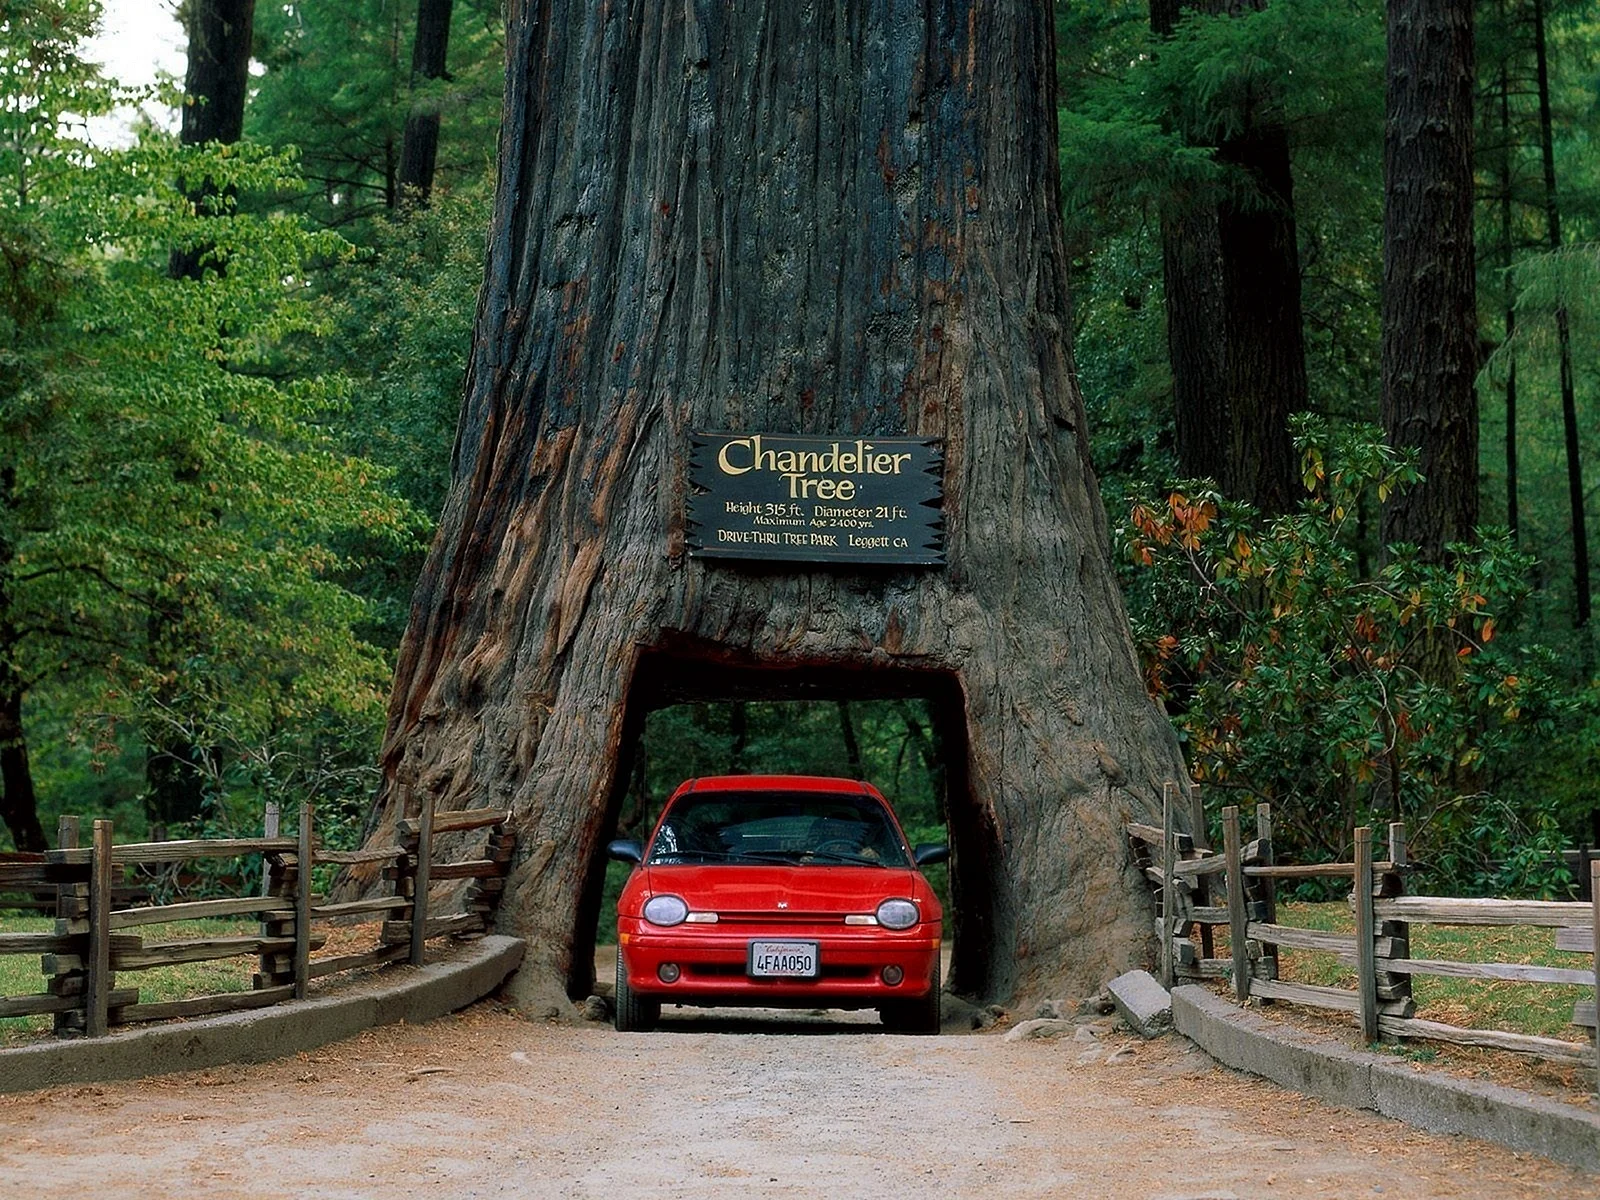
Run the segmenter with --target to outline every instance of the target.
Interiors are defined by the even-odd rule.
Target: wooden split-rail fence
[[[1239,1001],[1281,1001],[1353,1015],[1367,1041],[1423,1039],[1530,1054],[1552,1060],[1593,1064],[1600,1089],[1600,1029],[1596,1028],[1596,998],[1600,996],[1600,861],[1589,861],[1591,899],[1585,902],[1530,901],[1407,895],[1409,869],[1404,823],[1388,826],[1387,858],[1375,861],[1371,828],[1355,830],[1353,861],[1318,864],[1278,864],[1273,859],[1271,805],[1257,804],[1255,838],[1244,843],[1238,807],[1222,809],[1223,851],[1215,854],[1207,843],[1207,825],[1197,785],[1185,796],[1173,785],[1167,785],[1161,827],[1131,822],[1127,827],[1136,861],[1155,891],[1160,968],[1165,986],[1214,978],[1229,981]],[[1503,1031],[1472,1029],[1416,1018],[1410,981],[1417,975],[1574,986],[1590,993],[1574,1004],[1572,1024],[1596,1030],[1591,1044]],[[1554,950],[1589,957],[1587,965],[1567,967],[1514,963],[1427,960],[1410,958],[1411,924],[1492,927],[1522,926],[1552,929]],[[1278,882],[1316,878],[1350,879],[1355,930],[1347,934],[1279,924],[1275,891]],[[1356,966],[1353,990],[1280,980],[1278,947],[1331,953]],[[1228,956],[1215,956],[1215,928],[1228,929]],[[1179,805],[1187,805],[1186,823],[1195,835],[1177,831]]]
[[[56,1036],[103,1036],[112,1026],[264,1007],[306,996],[309,983],[326,976],[403,961],[420,966],[428,938],[476,936],[489,929],[512,860],[514,840],[505,810],[436,811],[427,797],[417,817],[399,821],[396,845],[348,851],[326,849],[317,842],[313,807],[302,804],[296,836],[278,836],[276,812],[269,810],[263,837],[115,844],[110,820],[94,820],[90,844],[80,845],[80,820],[65,816],[59,827],[58,849],[41,854],[0,856],[0,893],[19,894],[18,905],[54,910],[55,928],[49,932],[0,933],[0,955],[39,955],[44,990],[26,995],[0,995],[0,1018],[52,1014]],[[264,863],[262,893],[165,904],[149,904],[124,881],[130,870],[260,854]],[[138,986],[118,986],[143,969],[243,957],[256,959],[251,989],[159,1002],[141,1002]],[[341,903],[313,894],[311,866],[379,864],[393,892]],[[137,930],[144,926],[203,919],[254,917],[260,922],[258,934],[146,942]],[[316,923],[381,923],[375,949],[320,958],[312,956],[328,942]],[[443,864],[432,861],[438,836],[482,831],[484,842],[477,858]],[[445,881],[468,881],[455,912],[430,912],[430,886]],[[12,900],[0,895],[0,908],[12,907]]]

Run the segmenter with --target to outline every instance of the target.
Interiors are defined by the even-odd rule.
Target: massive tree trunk
[[[435,171],[440,124],[440,112],[435,104],[422,102],[415,95],[419,81],[444,79],[453,0],[419,0],[413,47],[411,81],[412,98],[404,129],[397,182],[403,199],[408,196],[425,205],[430,195]]]
[[[410,796],[426,790],[441,804],[512,807],[520,848],[498,919],[531,943],[515,988],[524,1003],[587,989],[603,847],[627,785],[626,757],[647,707],[680,698],[926,696],[934,701],[949,765],[957,924],[953,986],[980,997],[1080,994],[1148,955],[1152,909],[1121,832],[1125,819],[1159,814],[1162,782],[1183,778],[1174,736],[1143,691],[1117,588],[1070,361],[1055,126],[1053,25],[1049,5],[860,6],[772,0],[704,5],[513,3],[497,200],[447,507],[416,592],[392,697],[376,838],[386,838]],[[726,430],[943,438],[946,567],[745,566],[686,554],[685,504],[691,431]]]
[[[1307,406],[1301,292],[1289,141],[1276,88],[1267,80],[1230,101],[1241,109],[1239,131],[1217,143],[1217,158],[1237,171],[1237,190],[1215,204],[1193,203],[1175,206],[1162,216],[1163,264],[1169,352],[1174,384],[1175,430],[1180,470],[1187,476],[1214,478],[1224,494],[1275,515],[1294,505],[1296,472],[1288,417]],[[1266,0],[1205,0],[1187,5],[1174,0],[1150,0],[1151,27],[1159,37],[1171,36],[1184,10],[1215,16],[1265,6]]]
[[[1446,544],[1471,537],[1478,518],[1478,414],[1474,380],[1478,366],[1475,282],[1473,139],[1474,52],[1472,0],[1389,0],[1385,154],[1384,263],[1381,364],[1383,425],[1391,446],[1416,448],[1425,482],[1391,497],[1384,508],[1383,542],[1412,542],[1427,560],[1442,561]]]

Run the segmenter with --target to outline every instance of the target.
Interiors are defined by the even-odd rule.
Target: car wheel
[[[654,1029],[659,1020],[661,1008],[660,1002],[636,995],[629,985],[620,947],[617,958],[615,991],[614,1024],[616,1030],[623,1032],[648,1032]]]
[[[942,983],[940,961],[936,958],[934,963],[930,988],[925,996],[911,1000],[899,1000],[886,1003],[878,1011],[886,1028],[894,1032],[923,1035],[938,1035],[941,1028],[941,1005]]]

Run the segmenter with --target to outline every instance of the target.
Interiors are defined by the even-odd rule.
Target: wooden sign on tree
[[[693,435],[686,515],[690,553],[698,557],[774,561],[937,565],[943,563],[941,498],[942,447],[937,440],[905,438],[847,439],[735,433]]]
[[[1114,576],[1070,358],[1066,262],[1059,219],[1051,5],[860,5],[778,0],[686,5],[512,2],[498,191],[447,506],[417,589],[397,672],[383,761],[387,781],[375,838],[388,837],[408,786],[450,808],[489,804],[514,810],[518,853],[499,924],[530,939],[514,989],[525,1004],[587,991],[604,856],[645,709],[686,695],[930,696],[947,746],[956,942],[951,987],[980,998],[1081,994],[1150,953],[1154,911],[1121,832],[1127,820],[1159,817],[1163,782],[1182,777],[1176,739],[1143,690]],[[753,430],[831,441],[907,438],[943,446],[944,567],[783,563],[740,569],[689,553],[687,498],[696,431]]]

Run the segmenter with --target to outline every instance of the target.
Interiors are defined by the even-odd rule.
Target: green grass
[[[1587,1031],[1570,1024],[1574,1003],[1591,995],[1588,990],[1572,986],[1520,983],[1417,975],[1411,978],[1418,1017],[1464,1027],[1587,1041]],[[1410,926],[1410,957],[1418,959],[1533,964],[1581,969],[1590,962],[1586,956],[1554,950],[1555,929],[1536,927],[1468,927],[1414,924]],[[1280,947],[1280,977],[1288,981],[1354,989],[1355,969],[1331,954]],[[1278,922],[1284,925],[1346,933],[1354,932],[1353,916],[1347,903],[1278,903]]]
[[[115,985],[119,988],[138,986],[142,1003],[184,999],[197,996],[248,990],[258,962],[254,955],[117,974]],[[229,936],[254,936],[260,928],[255,921],[222,919],[173,922],[133,928],[122,932],[140,934],[146,943]],[[39,955],[0,955],[0,996],[36,995],[47,990],[48,978],[39,971]],[[32,1040],[50,1032],[54,1018],[47,1016],[0,1018],[0,1045]],[[0,932],[52,932],[55,920],[46,917],[0,916]]]

